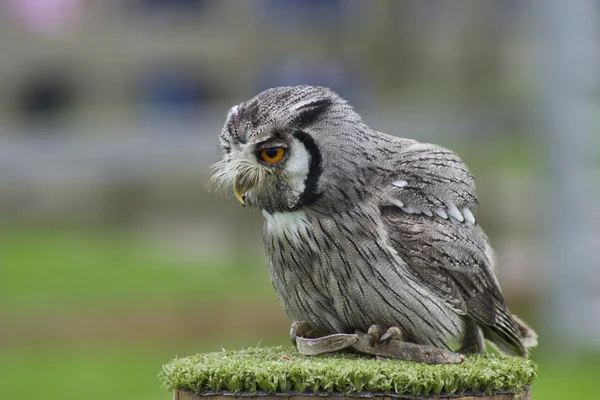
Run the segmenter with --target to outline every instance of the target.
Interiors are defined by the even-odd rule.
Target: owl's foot
[[[312,325],[306,321],[294,321],[291,326],[290,331],[290,339],[295,346],[297,342],[297,337],[302,337],[307,336],[315,329]]]
[[[296,339],[299,337],[314,339],[315,338],[320,338],[326,335],[320,329],[316,328],[310,323],[306,321],[296,321],[292,323],[290,330],[290,338],[293,344],[296,345]]]
[[[334,352],[342,350],[351,346],[358,341],[358,337],[353,334],[336,334],[324,336],[323,333],[306,321],[296,321],[292,323],[290,330],[290,337],[292,342],[298,349],[301,354],[309,356]]]
[[[375,342],[380,343],[384,343],[392,339],[402,341],[403,337],[401,329],[398,327],[391,327],[384,332],[385,328],[381,325],[371,325],[366,333],[372,337],[371,342],[374,346]]]
[[[394,336],[402,338],[401,332],[397,329],[390,329],[376,340],[372,334],[376,332],[375,328],[369,329],[372,333],[355,332],[359,339],[353,347],[356,351],[367,354],[388,358],[432,364],[457,364],[464,361],[464,356],[461,354],[431,346],[406,342],[396,339]]]
[[[298,336],[296,339],[296,346],[301,355],[311,356],[335,352],[348,348],[350,348],[359,341],[358,335],[354,334],[334,334],[312,339]]]
[[[390,340],[394,340],[403,341],[403,337],[402,332],[399,327],[391,327],[379,338],[379,343],[384,343]]]
[[[372,325],[366,333],[357,330],[354,334],[341,333],[322,336],[319,331],[306,321],[298,321],[291,324],[290,335],[291,339],[302,355],[311,356],[335,352],[345,349],[351,349],[360,353],[381,357],[432,364],[457,364],[464,361],[464,355],[439,348],[433,346],[404,342],[401,330],[397,327],[388,328],[385,332],[383,327],[379,325]]]

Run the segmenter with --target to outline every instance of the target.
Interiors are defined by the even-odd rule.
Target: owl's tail
[[[512,314],[513,318],[517,324],[521,333],[523,339],[523,343],[526,348],[535,347],[538,343],[538,336],[536,332],[531,328],[521,319],[517,315]]]
[[[534,347],[538,344],[537,340],[538,336],[536,332],[532,329],[521,319],[512,313],[512,318],[516,324],[519,330],[521,338],[520,343],[515,343],[514,338],[505,336],[499,331],[490,329],[489,327],[483,328],[485,338],[491,341],[493,346],[504,354],[524,357],[528,358],[528,348]]]

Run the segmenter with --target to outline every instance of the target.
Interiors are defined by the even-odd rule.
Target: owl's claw
[[[376,342],[380,342],[379,341],[382,336],[384,329],[385,328],[381,325],[372,325],[368,328],[367,333],[370,337],[370,344],[374,346]]]
[[[393,339],[401,341],[403,340],[402,330],[398,327],[391,327],[383,333],[385,328],[381,325],[371,325],[368,329],[367,334],[371,337],[370,341],[372,345],[375,345],[375,342],[382,343],[386,342]]]
[[[388,341],[393,339],[394,340],[403,341],[403,337],[402,332],[399,327],[391,327],[379,338],[378,342],[380,343],[384,343]]]

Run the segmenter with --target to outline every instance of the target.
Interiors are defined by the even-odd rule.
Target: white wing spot
[[[474,216],[471,211],[468,208],[464,208],[462,211],[464,218],[467,224],[475,225],[475,220]]]
[[[444,219],[448,219],[448,216],[444,210],[440,208],[436,208],[438,209],[434,209],[434,213],[438,216]]]
[[[464,222],[464,218],[463,216],[454,204],[455,203],[448,202],[447,204],[446,202],[448,215],[453,218],[460,222]]]
[[[402,210],[407,213],[410,214],[420,214],[421,212],[421,210],[417,208],[410,206],[404,206],[406,207],[402,207]]]
[[[397,207],[402,208],[405,206],[403,202],[399,200],[395,199],[392,199],[392,203],[397,206]]]
[[[393,185],[399,188],[402,188],[408,185],[408,182],[404,180],[398,180],[393,182],[392,181],[392,186]]]

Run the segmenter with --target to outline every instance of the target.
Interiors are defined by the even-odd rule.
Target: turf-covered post
[[[530,391],[524,391],[518,394],[512,393],[507,393],[484,395],[468,395],[456,397],[445,397],[441,396],[429,397],[417,397],[405,396],[399,397],[395,396],[377,396],[378,398],[387,399],[411,399],[428,400],[447,399],[478,400],[511,400],[515,399],[524,400],[530,400]],[[230,394],[228,395],[199,395],[184,391],[176,390],[174,393],[174,400],[230,400],[237,395]],[[249,394],[240,394],[239,397],[250,397],[271,400],[281,400],[282,398],[287,398],[291,400],[299,400],[303,399],[310,400],[315,400],[315,395],[291,395],[281,394],[269,396],[270,395],[262,395],[258,396]],[[326,397],[333,400],[352,399],[363,399],[366,397],[377,397],[374,395],[364,394],[352,396],[350,395],[323,395],[319,394],[318,397]]]
[[[302,356],[293,347],[270,347],[202,354],[174,360],[164,366],[160,376],[166,389],[174,391],[174,398],[178,400],[221,399],[246,396],[268,399],[281,399],[281,397],[308,398],[316,395],[339,399],[374,397],[434,399],[446,398],[507,400],[511,399],[530,400],[530,385],[536,375],[537,367],[533,362],[519,358],[483,354],[468,357],[462,364],[431,365],[397,360],[370,358],[349,353],[310,357]]]

